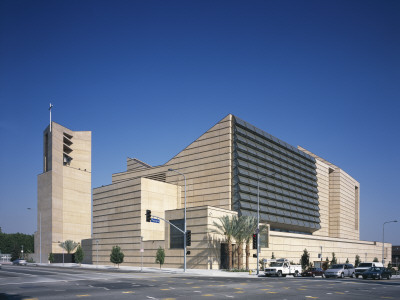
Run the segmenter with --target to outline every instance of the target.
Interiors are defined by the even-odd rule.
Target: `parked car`
[[[324,279],[325,277],[324,271],[320,268],[309,268],[301,274],[304,277],[309,277],[309,276],[313,277],[318,276],[322,276]]]
[[[326,278],[331,277],[337,277],[339,278],[350,277],[354,278],[355,276],[355,269],[353,265],[351,264],[335,264],[325,271],[325,274]]]
[[[381,267],[371,267],[371,268],[364,272],[363,273],[362,275],[363,279],[367,279],[369,278],[376,279],[380,279],[385,278],[389,280],[391,277],[392,276],[391,271],[385,268]]]
[[[360,263],[358,267],[355,270],[355,274],[357,278],[360,276],[362,276],[363,273],[372,267],[384,267],[382,263],[378,262],[367,262],[365,263]]]
[[[15,260],[11,263],[14,265],[25,265],[26,267],[27,263],[26,260],[22,259],[18,259],[16,260]]]

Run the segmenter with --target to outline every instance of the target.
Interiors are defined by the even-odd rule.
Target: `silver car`
[[[14,265],[22,265],[26,266],[27,265],[27,261],[23,259],[18,259],[16,260],[15,260],[11,263]]]
[[[351,264],[335,264],[325,271],[325,274],[326,278],[333,277],[340,278],[349,277],[354,278],[355,276],[355,269],[353,265]]]

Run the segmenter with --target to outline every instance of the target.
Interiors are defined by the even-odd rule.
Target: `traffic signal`
[[[253,249],[257,249],[257,235],[259,234],[253,234]]]
[[[186,246],[191,246],[191,230],[187,230],[186,233]]]
[[[146,210],[146,222],[151,222],[151,210]]]

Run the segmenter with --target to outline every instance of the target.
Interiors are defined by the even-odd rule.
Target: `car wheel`
[[[356,278],[359,278],[359,275],[356,275]]]
[[[340,278],[344,279],[342,278],[344,278],[344,273],[341,273]]]
[[[377,279],[381,280],[382,278],[381,274],[380,276],[379,274]]]
[[[313,272],[312,277],[315,277],[315,274]]]
[[[363,279],[367,279],[367,277],[365,276],[363,276]]]
[[[390,280],[391,279],[391,275],[388,275],[387,278],[387,280]]]
[[[323,272],[322,277],[322,278],[326,278],[325,274]]]
[[[354,278],[355,276],[354,272],[353,274],[352,272],[351,278]]]
[[[282,277],[282,272],[280,271],[278,271],[277,275],[278,277]]]

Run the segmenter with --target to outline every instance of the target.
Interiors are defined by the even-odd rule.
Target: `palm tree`
[[[243,228],[245,239],[246,249],[246,268],[248,271],[249,267],[250,248],[251,240],[252,242],[252,237],[255,232],[257,228],[257,218],[250,216],[246,216]],[[262,225],[260,226],[259,227],[259,234],[264,233],[266,233],[268,228],[266,225]]]
[[[233,237],[235,233],[235,223],[234,218],[227,215],[223,216],[218,218],[220,222],[212,222],[216,229],[212,229],[211,232],[217,233],[225,236],[225,239],[228,246],[228,269],[231,270],[232,268],[232,245]]]
[[[246,268],[248,271],[249,267],[250,247],[250,242],[251,244],[253,234],[254,234],[257,227],[257,219],[253,217],[247,216],[244,228],[244,230],[246,234],[245,242],[246,246]]]
[[[62,242],[58,245],[62,248],[67,251],[68,254],[70,254],[78,245],[79,244],[71,240],[67,240],[64,242]]]
[[[238,269],[241,269],[243,264],[243,245],[248,235],[247,229],[248,221],[249,220],[247,216],[243,216],[237,217],[236,215],[233,219],[234,225],[234,231],[233,236],[238,246],[238,258],[237,262],[238,266]]]

